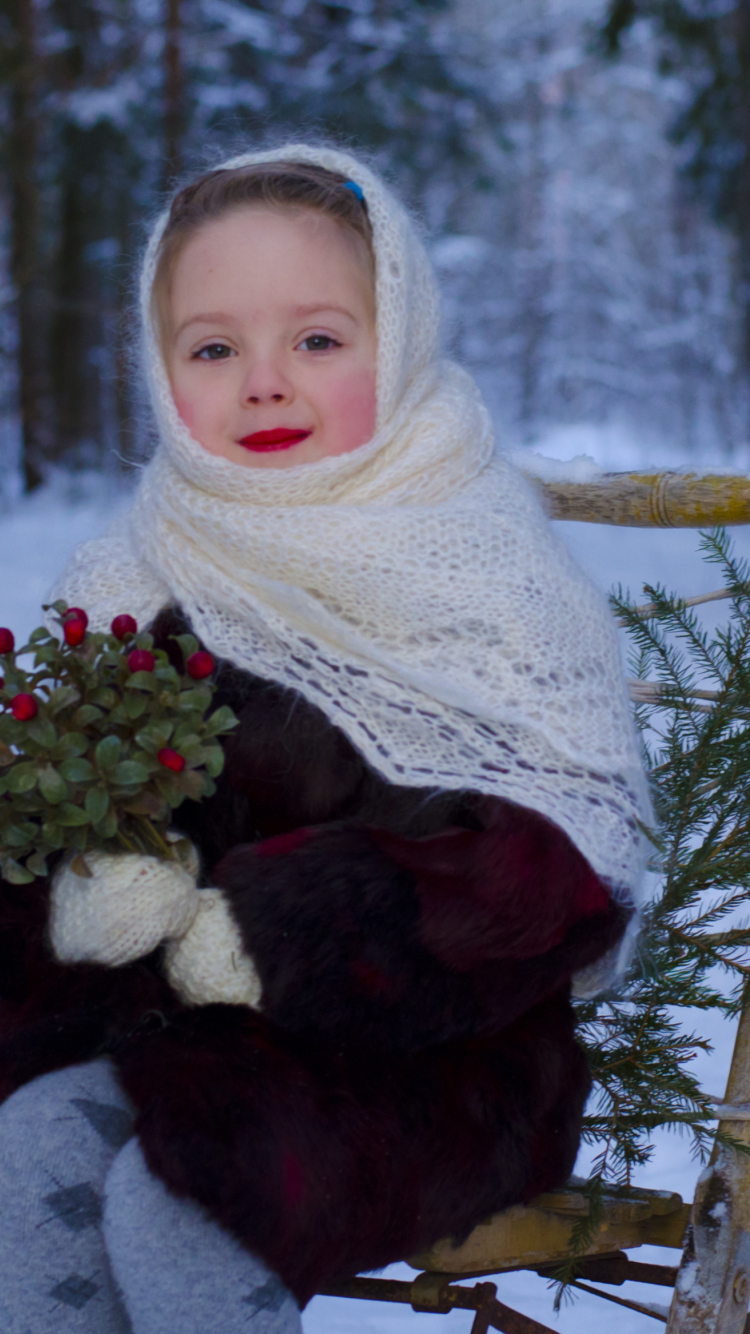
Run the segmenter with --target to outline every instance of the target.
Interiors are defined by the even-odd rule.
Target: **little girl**
[[[439,303],[429,261],[413,224],[377,175],[346,153],[298,144],[233,160],[182,189],[155,227],[142,268],[144,358],[160,439],[129,514],[104,538],[80,547],[54,594],[86,609],[95,630],[127,611],[177,660],[176,635],[190,629],[218,661],[216,701],[239,714],[215,797],[174,815],[195,849],[194,874],[140,855],[95,856],[93,880],[81,881],[63,864],[44,891],[3,885],[0,919],[0,1308],[2,1334],[299,1331],[299,1308],[324,1286],[410,1255],[565,1180],[575,1159],[590,1075],[574,1037],[571,978],[591,988],[611,974],[639,897],[639,826],[649,808],[609,611],[551,532],[527,483],[495,452],[488,416],[468,374],[439,358]]]

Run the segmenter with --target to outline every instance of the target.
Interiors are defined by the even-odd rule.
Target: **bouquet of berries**
[[[41,626],[16,653],[12,631],[0,628],[0,874],[10,883],[23,884],[47,874],[47,856],[62,851],[72,855],[72,868],[78,875],[90,875],[84,853],[95,850],[140,852],[180,860],[190,850],[187,840],[174,841],[168,832],[171,813],[187,797],[196,801],[212,794],[225,757],[218,738],[236,725],[237,719],[227,706],[210,712],[214,660],[190,634],[175,636],[185,666],[182,675],[129,614],[115,616],[109,633],[89,633],[87,612],[59,601],[43,610],[54,612],[62,630],[59,638]],[[31,658],[33,666],[22,667],[18,658]]]

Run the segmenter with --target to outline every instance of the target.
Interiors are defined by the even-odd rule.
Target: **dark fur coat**
[[[0,1098],[44,1072],[108,1052],[139,1111],[137,1128],[150,1167],[178,1194],[193,1197],[281,1275],[302,1305],[321,1286],[409,1255],[446,1235],[462,1238],[482,1217],[564,1181],[574,1162],[590,1075],[574,1037],[570,975],[608,950],[622,934],[626,918],[563,832],[523,807],[470,793],[439,793],[394,787],[378,777],[320,711],[287,690],[223,665],[216,703],[230,703],[242,721],[225,745],[227,762],[214,799],[181,807],[174,819],[201,851],[204,883],[224,889],[263,984],[262,1012],[224,1004],[188,1009],[171,992],[160,974],[159,954],[120,969],[58,966],[45,945],[46,886],[0,886]],[[187,628],[176,612],[165,612],[154,627],[158,645],[175,652],[170,636]]]

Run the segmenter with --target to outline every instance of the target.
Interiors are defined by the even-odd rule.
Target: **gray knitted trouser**
[[[176,1200],[148,1170],[132,1128],[132,1110],[108,1061],[103,1059],[45,1076],[24,1087],[0,1107],[0,1330],[5,1334],[193,1334],[301,1334],[299,1309],[280,1281],[192,1202]]]

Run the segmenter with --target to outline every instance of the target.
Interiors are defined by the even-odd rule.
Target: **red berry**
[[[19,693],[12,699],[10,707],[13,715],[17,720],[23,722],[30,721],[37,716],[38,710],[38,703],[33,694],[23,693]]]
[[[13,633],[8,628],[0,628],[0,654],[10,653],[14,650],[15,642]]]
[[[190,677],[197,680],[201,680],[210,676],[214,669],[215,663],[211,654],[205,651],[197,651],[188,658],[186,665],[187,672]]]
[[[66,619],[63,628],[63,632],[66,643],[70,646],[75,647],[79,646],[84,640],[86,633],[86,623],[81,619],[76,618],[74,619]]]
[[[5,683],[4,677],[0,677],[0,690],[4,689]]]
[[[120,641],[133,636],[137,633],[137,624],[134,618],[127,614],[122,614],[115,617],[111,624],[111,632]]]
[[[176,773],[182,772],[185,767],[185,758],[171,748],[162,748],[158,753],[157,757],[160,764]]]
[[[130,652],[127,659],[128,667],[132,673],[141,671],[152,672],[155,667],[155,657],[149,650],[135,649]]]
[[[64,621],[66,623],[72,620],[81,621],[84,627],[84,631],[88,627],[89,619],[86,611],[81,608],[71,607],[65,612]]]

